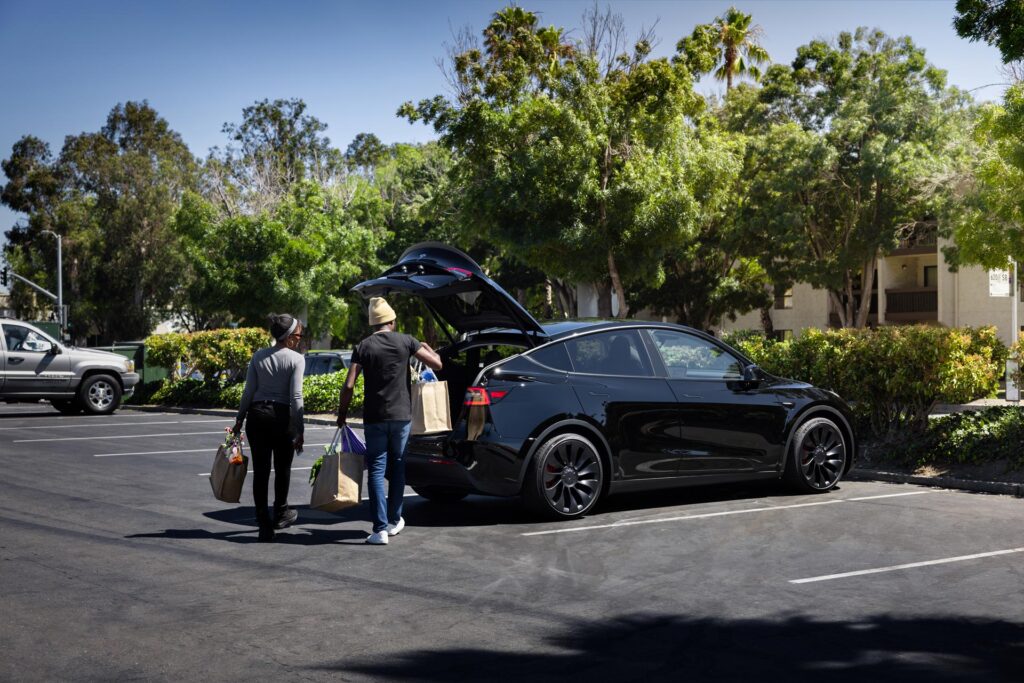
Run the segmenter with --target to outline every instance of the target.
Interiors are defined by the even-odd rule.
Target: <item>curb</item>
[[[1024,498],[1024,484],[961,479],[953,477],[932,477],[855,468],[848,473],[846,478],[855,481],[877,481],[961,490],[973,492],[1006,495],[1011,495],[1018,498]]]
[[[142,412],[151,412],[216,416],[228,418],[234,418],[238,411],[227,409],[199,408],[145,405],[121,405],[120,410],[132,410]],[[332,426],[336,424],[336,418],[332,416],[308,416],[303,419],[304,424],[323,426],[323,425]],[[358,418],[349,418],[348,422],[355,426],[362,426],[362,420]]]

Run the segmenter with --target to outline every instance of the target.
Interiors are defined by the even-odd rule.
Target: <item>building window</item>
[[[780,287],[775,287],[775,296],[774,309],[789,309],[793,308],[793,293],[792,288],[788,288],[784,289]]]
[[[926,288],[932,288],[937,287],[937,276],[938,266],[924,266],[923,273],[923,286]]]
[[[777,341],[789,341],[793,339],[793,331],[790,329],[774,329],[772,337]]]

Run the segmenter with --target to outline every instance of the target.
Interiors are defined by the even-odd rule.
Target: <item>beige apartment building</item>
[[[870,325],[905,324],[922,323],[949,326],[995,326],[1004,342],[1012,343],[1016,336],[1011,332],[1012,307],[1016,306],[1018,329],[1024,321],[1024,290],[1018,285],[1013,297],[1012,273],[1007,271],[991,271],[975,266],[960,268],[958,272],[950,272],[941,248],[948,242],[931,233],[904,241],[890,254],[880,259],[871,296]],[[776,298],[772,316],[776,333],[783,337],[798,337],[803,329],[837,326],[839,318],[825,290],[801,283]],[[722,324],[723,331],[761,328],[760,311],[754,311]]]
[[[891,254],[880,259],[872,292],[869,326],[918,323],[950,326],[995,326],[1004,342],[1011,344],[1015,337],[1011,331],[1012,305],[1017,307],[1018,328],[1024,327],[1024,290],[1018,286],[1015,298],[1010,296],[1012,274],[1006,271],[989,271],[976,266],[960,268],[958,272],[950,272],[941,247],[948,243],[930,231],[903,241]],[[822,329],[839,326],[839,317],[825,290],[799,282],[792,289],[777,296],[771,313],[776,334],[782,338],[798,337],[807,328]],[[724,320],[720,328],[724,332],[762,328],[760,310],[755,310],[737,317],[735,321]],[[592,286],[581,284],[578,288],[578,314],[582,317],[597,316],[597,298]],[[635,314],[639,319],[662,319],[645,311]],[[618,303],[613,296],[613,315]]]

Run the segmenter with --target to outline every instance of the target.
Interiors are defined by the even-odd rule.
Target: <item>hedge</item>
[[[241,328],[237,329],[222,329],[190,333],[173,333],[148,336],[145,342],[149,362],[171,369],[171,382],[190,377],[197,371],[206,379],[223,378],[233,379],[242,374],[255,351],[268,346],[272,340],[267,331],[260,328]]]
[[[996,393],[1003,375],[1008,351],[992,327],[955,329],[926,326],[887,326],[876,329],[806,330],[799,339],[778,342],[750,332],[727,336],[727,340],[772,374],[810,383],[835,392],[851,403],[858,416],[877,437],[889,438],[899,430],[919,434],[928,427],[928,414],[937,403],[964,403]]]
[[[244,387],[244,382],[228,382],[219,379],[205,380],[187,378],[174,381],[167,380],[148,399],[153,403],[172,406],[238,408]],[[340,392],[347,372],[338,372],[329,374],[304,377],[303,388],[304,409],[307,414],[320,413],[331,413],[336,410]],[[355,415],[361,411],[363,404],[363,379],[361,374],[357,381],[350,409]]]
[[[919,438],[902,443],[887,449],[887,457],[899,461],[917,466],[928,464],[978,464],[995,461],[1005,461],[1010,469],[1024,468],[1024,450],[1021,446],[1024,441],[1024,407],[992,407],[981,411],[957,413],[932,419],[923,433]]]

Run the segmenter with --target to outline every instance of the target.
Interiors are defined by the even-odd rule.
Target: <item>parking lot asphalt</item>
[[[293,462],[291,502],[299,509],[299,523],[271,544],[257,544],[248,480],[241,506],[215,501],[205,477],[228,420],[211,416],[129,412],[103,417],[63,417],[45,404],[0,405],[0,680],[47,680],[681,680],[1024,680],[1024,542],[1021,499],[875,482],[846,482],[826,496],[791,495],[779,485],[720,486],[611,497],[587,518],[567,523],[536,521],[514,501],[473,496],[454,506],[428,503],[407,490],[404,532],[384,548],[364,545],[370,522],[365,506],[332,515],[308,509],[308,468],[334,431],[328,426],[307,426],[307,452]]]

